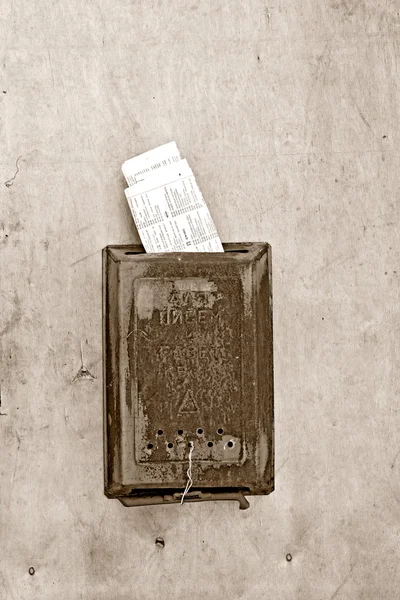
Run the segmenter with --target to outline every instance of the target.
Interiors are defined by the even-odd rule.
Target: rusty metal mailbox
[[[262,243],[224,244],[225,253],[186,253],[146,254],[141,246],[109,246],[103,250],[104,328],[105,492],[109,498],[117,498],[126,506],[181,502],[187,479],[190,454],[192,485],[184,501],[238,500],[241,508],[248,508],[247,495],[271,493],[274,485],[273,413],[272,299],[270,246]]]

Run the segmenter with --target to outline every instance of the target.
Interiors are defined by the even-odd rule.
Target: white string
[[[181,506],[183,503],[185,495],[189,492],[189,491],[193,483],[192,474],[192,454],[194,450],[194,444],[193,442],[189,442],[190,449],[188,458],[189,462],[189,466],[187,472],[188,479],[184,492],[182,493],[181,502]]]

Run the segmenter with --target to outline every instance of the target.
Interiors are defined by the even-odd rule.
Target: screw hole
[[[208,442],[208,447],[211,447],[209,448],[213,447],[213,442],[211,441]]]
[[[163,430],[159,429],[157,433],[160,437],[161,436],[163,435]]]
[[[289,562],[292,561],[292,556],[289,552],[286,556],[286,560]]]
[[[165,542],[163,538],[159,537],[157,537],[155,541],[155,543],[158,547],[162,548],[165,547]]]
[[[173,448],[173,443],[169,442],[171,443],[168,443],[168,446],[167,444],[168,448]]]
[[[177,435],[182,435],[183,434],[183,430],[181,429],[179,429],[177,433],[179,434]]]
[[[231,439],[227,444],[228,447],[231,448],[234,446],[234,443]]]
[[[217,433],[221,435],[223,434],[224,430],[222,428],[218,428]]]
[[[151,443],[150,442],[147,446],[148,449],[152,449],[153,448],[153,444]]]
[[[202,435],[204,432],[205,431],[201,428],[198,428],[197,430],[197,434]]]
[[[29,571],[29,573],[32,577],[35,573],[35,569],[32,567],[30,567],[28,573]]]

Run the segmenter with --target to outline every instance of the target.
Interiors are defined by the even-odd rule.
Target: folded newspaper
[[[137,229],[146,252],[224,252],[223,248],[212,218],[187,160],[182,158],[175,142],[171,142],[126,161],[122,166],[122,170],[129,186],[125,192]]]

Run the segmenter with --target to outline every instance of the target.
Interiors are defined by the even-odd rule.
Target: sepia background
[[[259,600],[398,600],[400,585],[399,550],[400,534],[399,229],[400,175],[400,1],[367,0],[109,0],[3,0],[0,10],[0,330],[1,334],[0,479],[0,600],[143,600],[164,599]],[[273,250],[276,437],[276,491],[268,497],[250,498],[251,508],[242,512],[234,502],[128,509],[103,495],[102,426],[101,249],[107,245],[139,240],[125,199],[121,163],[127,158],[174,139],[192,166],[223,241],[269,241]],[[158,535],[166,541],[163,549],[154,544]]]

